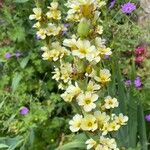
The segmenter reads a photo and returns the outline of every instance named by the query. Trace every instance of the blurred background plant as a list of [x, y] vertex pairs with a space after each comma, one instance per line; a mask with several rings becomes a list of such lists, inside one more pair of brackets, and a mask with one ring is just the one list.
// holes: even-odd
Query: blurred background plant
[[6, 138], [1, 138], [0, 147], [5, 147], [11, 149], [16, 149], [16, 147], [20, 146], [22, 150], [30, 148], [31, 149], [41, 149], [44, 147], [49, 147], [53, 150], [55, 146], [57, 146], [63, 135], [63, 132], [68, 132], [66, 125], [66, 116], [70, 115], [71, 108], [60, 99], [59, 92], [57, 88], [56, 83], [51, 78], [52, 76], [51, 71], [51, 64], [48, 64], [41, 59], [40, 43], [35, 35], [30, 22], [28, 18], [34, 5], [34, 1], [30, 2], [26, 0], [14, 0], [13, 2], [10, 0], [1, 1], [0, 16], [1, 27], [0, 34], [0, 71], [1, 69], [0, 78], [0, 98], [1, 96], [0, 105], [0, 136]]

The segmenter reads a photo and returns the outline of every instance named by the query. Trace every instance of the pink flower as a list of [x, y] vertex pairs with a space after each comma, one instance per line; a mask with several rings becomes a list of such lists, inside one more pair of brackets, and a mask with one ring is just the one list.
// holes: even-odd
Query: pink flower
[[138, 64], [139, 64], [143, 62], [144, 58], [143, 56], [139, 56], [135, 58], [135, 62]]
[[136, 56], [143, 55], [146, 53], [146, 48], [142, 46], [135, 49], [135, 54]]

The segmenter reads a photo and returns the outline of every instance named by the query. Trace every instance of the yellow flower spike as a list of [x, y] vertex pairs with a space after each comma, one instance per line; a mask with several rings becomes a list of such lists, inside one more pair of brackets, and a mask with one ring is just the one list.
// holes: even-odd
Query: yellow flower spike
[[[66, 20], [72, 22], [69, 24], [74, 25], [72, 24], [79, 25], [73, 29], [77, 29], [77, 32], [73, 30], [64, 35], [68, 37], [68, 39], [64, 39], [63, 35], [63, 31], [69, 30], [72, 26], [68, 28], [63, 25], [65, 23], [61, 19], [61, 13], [58, 9], [59, 2], [53, 1], [48, 8], [48, 12], [46, 14], [42, 14], [41, 8], [34, 8], [33, 10], [34, 14], [30, 15], [30, 20], [34, 19], [38, 21], [32, 26], [37, 29], [37, 36], [41, 38], [46, 44], [41, 49], [43, 52], [42, 56], [44, 60], [52, 61], [56, 65], [53, 74], [54, 74], [52, 78], [58, 82], [58, 88], [65, 91], [61, 95], [62, 99], [66, 102], [76, 104], [78, 112], [69, 122], [71, 132], [78, 132], [79, 130], [86, 131], [90, 132], [89, 136], [95, 136], [91, 137], [86, 141], [87, 149], [100, 150], [118, 150], [116, 142], [113, 138], [108, 138], [109, 132], [113, 132], [119, 130], [119, 128], [127, 123], [128, 117], [122, 114], [116, 115], [110, 113], [110, 109], [116, 108], [119, 104], [116, 98], [113, 98], [110, 96], [105, 97], [102, 103], [99, 101], [102, 99], [101, 90], [111, 79], [111, 74], [109, 70], [101, 67], [101, 59], [103, 59], [105, 55], [111, 55], [112, 53], [111, 49], [106, 46], [106, 40], [99, 37], [103, 32], [103, 28], [100, 24], [101, 21], [100, 16], [101, 12], [100, 11], [101, 7], [105, 5], [105, 1], [99, 0], [67, 0], [66, 7], [67, 5], [68, 9]], [[96, 135], [100, 135], [100, 139], [96, 139]]]

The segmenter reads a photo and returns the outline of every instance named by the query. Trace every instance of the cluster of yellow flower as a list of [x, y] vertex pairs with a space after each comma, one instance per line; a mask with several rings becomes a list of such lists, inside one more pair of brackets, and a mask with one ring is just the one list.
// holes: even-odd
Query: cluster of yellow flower
[[[112, 113], [111, 109], [118, 107], [119, 104], [116, 98], [113, 98], [110, 96], [103, 98], [100, 97], [100, 93], [105, 87], [110, 80], [111, 74], [109, 70], [103, 67], [102, 63], [105, 56], [110, 56], [112, 53], [111, 49], [105, 46], [105, 40], [99, 37], [103, 32], [103, 28], [100, 24], [101, 24], [100, 15], [100, 11], [101, 7], [105, 5], [105, 2], [101, 0], [69, 0], [65, 5], [68, 9], [66, 18], [62, 18], [62, 14], [57, 1], [52, 2], [48, 8], [48, 12], [42, 13], [42, 8], [34, 8], [33, 10], [34, 14], [30, 15], [29, 19], [34, 19], [38, 21], [32, 26], [37, 29], [37, 36], [41, 39], [45, 41], [45, 45], [41, 48], [43, 52], [43, 59], [55, 62], [54, 74], [53, 78], [57, 81], [59, 85], [58, 88], [65, 91], [61, 96], [66, 102], [75, 103], [81, 109], [80, 114], [76, 114], [73, 118], [69, 123], [71, 132], [77, 132], [81, 130], [91, 133], [90, 139], [86, 141], [87, 149], [104, 150], [119, 150], [116, 143], [115, 139], [106, 137], [111, 132], [116, 131], [123, 125], [125, 125], [128, 120], [128, 117], [121, 114], [117, 115]], [[70, 23], [71, 27], [67, 35], [68, 39], [63, 33], [67, 31], [67, 27], [63, 23], [65, 20]], [[100, 135], [100, 139], [95, 139], [95, 135]]]

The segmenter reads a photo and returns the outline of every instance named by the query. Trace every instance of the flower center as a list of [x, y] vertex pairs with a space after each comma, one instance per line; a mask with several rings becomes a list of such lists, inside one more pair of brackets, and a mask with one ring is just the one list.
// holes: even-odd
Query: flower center
[[90, 98], [86, 98], [88, 99], [85, 99], [85, 102], [87, 105], [91, 103], [91, 99]]
[[92, 125], [92, 122], [88, 122], [88, 127], [92, 127], [93, 123]]
[[113, 103], [111, 100], [107, 103], [110, 105], [114, 104]]
[[80, 51], [80, 53], [85, 54], [87, 53], [87, 50], [85, 48], [81, 48]]

